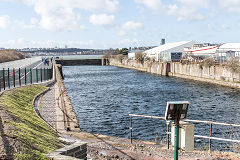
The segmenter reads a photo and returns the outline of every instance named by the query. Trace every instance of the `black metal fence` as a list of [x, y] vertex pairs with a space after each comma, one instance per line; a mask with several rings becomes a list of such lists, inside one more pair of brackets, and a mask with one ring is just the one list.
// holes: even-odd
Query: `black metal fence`
[[6, 69], [2, 68], [4, 69], [0, 70], [0, 91], [1, 91], [12, 88], [30, 84], [43, 82], [52, 79], [53, 69], [51, 68], [34, 68], [36, 69], [27, 68], [9, 69], [10, 68]]

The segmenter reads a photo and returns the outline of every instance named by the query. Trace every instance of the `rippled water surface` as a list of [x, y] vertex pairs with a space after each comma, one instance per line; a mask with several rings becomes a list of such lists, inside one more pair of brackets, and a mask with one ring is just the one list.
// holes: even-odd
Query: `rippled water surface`
[[[188, 119], [203, 120], [231, 123], [240, 123], [240, 90], [211, 84], [176, 78], [160, 76], [134, 70], [119, 68], [112, 66], [73, 66], [69, 67], [63, 67], [63, 72], [65, 76], [64, 82], [76, 113], [82, 130], [88, 132], [129, 138], [129, 118], [128, 114], [139, 114], [159, 116], [164, 116], [167, 101], [171, 101], [186, 100], [191, 102], [188, 113]], [[164, 133], [166, 126], [165, 121], [156, 119], [134, 118], [133, 123], [133, 132], [135, 138], [154, 141], [157, 138], [165, 138]], [[226, 127], [213, 125], [213, 136], [229, 138], [228, 134], [237, 133], [239, 128]], [[195, 124], [195, 134], [209, 136], [209, 125], [201, 124]], [[214, 141], [215, 146], [225, 145], [227, 144]], [[201, 139], [195, 139], [197, 144], [208, 140]]]

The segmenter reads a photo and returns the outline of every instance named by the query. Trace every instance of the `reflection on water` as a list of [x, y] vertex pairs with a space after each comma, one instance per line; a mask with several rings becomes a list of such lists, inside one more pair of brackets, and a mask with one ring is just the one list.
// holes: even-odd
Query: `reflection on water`
[[[186, 100], [191, 102], [188, 113], [188, 119], [205, 120], [230, 123], [240, 123], [240, 90], [230, 88], [211, 84], [176, 78], [160, 76], [150, 74], [133, 70], [114, 67], [112, 66], [73, 66], [69, 67], [62, 67], [65, 77], [64, 81], [69, 95], [74, 108], [82, 130], [88, 132], [129, 138], [129, 118], [128, 114], [140, 114], [160, 116], [164, 116], [167, 101], [173, 101]], [[133, 123], [134, 133], [134, 137], [146, 140], [153, 140], [157, 133], [163, 136], [166, 128], [165, 121], [154, 119], [134, 118]], [[213, 125], [213, 136], [229, 138], [228, 133], [234, 131], [239, 131], [239, 128], [232, 128]], [[209, 126], [205, 124], [196, 124], [195, 129], [195, 134], [209, 136]], [[225, 143], [213, 140], [213, 144], [218, 145], [224, 145]], [[201, 138], [201, 142], [208, 141]]]

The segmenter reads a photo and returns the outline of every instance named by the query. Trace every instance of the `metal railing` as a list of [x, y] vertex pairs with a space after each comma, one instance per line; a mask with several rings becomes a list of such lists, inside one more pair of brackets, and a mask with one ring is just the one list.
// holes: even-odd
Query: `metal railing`
[[[201, 123], [209, 124], [209, 136], [195, 135], [193, 136], [199, 138], [209, 139], [209, 152], [211, 152], [211, 148], [212, 142], [211, 140], [216, 140], [230, 142], [240, 143], [240, 140], [230, 139], [220, 138], [216, 137], [212, 137], [212, 126], [215, 125], [220, 125], [236, 127], [240, 127], [240, 124], [236, 124], [224, 123], [209, 121], [195, 120], [185, 119], [184, 122], [188, 122]], [[132, 125], [133, 121], [132, 122], [132, 117], [152, 118], [157, 119], [161, 119], [166, 121], [166, 128], [167, 140], [168, 148], [169, 150], [170, 140], [169, 142], [171, 132], [169, 132], [169, 121], [168, 123], [165, 119], [165, 117], [154, 116], [142, 115], [133, 114], [129, 114], [130, 118], [130, 138], [131, 144], [133, 139], [132, 137], [133, 133], [133, 129]]]
[[30, 84], [37, 83], [50, 80], [52, 77], [53, 69], [51, 68], [42, 68], [38, 69], [38, 68], [33, 69], [29, 68], [30, 69], [25, 68], [11, 69], [4, 69], [0, 70], [0, 93], [3, 89], [4, 90], [17, 87], [17, 86], [21, 87], [22, 85], [26, 85]]

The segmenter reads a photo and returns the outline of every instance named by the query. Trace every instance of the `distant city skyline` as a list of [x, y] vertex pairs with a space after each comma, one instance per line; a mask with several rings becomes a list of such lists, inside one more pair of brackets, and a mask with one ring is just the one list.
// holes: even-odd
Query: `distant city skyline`
[[101, 49], [118, 48], [140, 46], [155, 46], [160, 45], [162, 37], [166, 39], [166, 43], [179, 41], [192, 40], [199, 42], [219, 43], [236, 42], [240, 42], [240, 1], [236, 0], [168, 0], [130, 0], [126, 1], [122, 0], [91, 0], [87, 1], [83, 0], [0, 0], [0, 48], [53, 48], [56, 46], [60, 48], [66, 47]]

